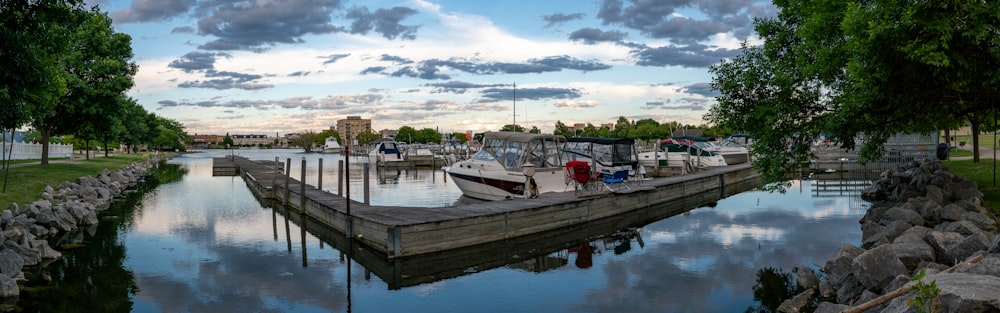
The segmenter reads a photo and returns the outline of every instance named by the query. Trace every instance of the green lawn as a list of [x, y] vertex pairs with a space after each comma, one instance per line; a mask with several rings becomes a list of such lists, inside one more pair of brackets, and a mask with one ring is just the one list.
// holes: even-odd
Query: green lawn
[[[984, 133], [979, 135], [979, 142], [981, 147], [996, 149], [997, 144], [996, 141], [996, 135], [991, 133]], [[959, 142], [964, 142], [971, 147], [972, 143], [972, 136], [967, 134], [965, 135], [952, 135], [955, 139], [952, 145], [954, 146], [958, 146]], [[945, 138], [943, 136], [940, 138], [940, 142], [945, 142]]]
[[[149, 154], [121, 154], [113, 156], [94, 158], [87, 160], [76, 160], [71, 163], [51, 163], [47, 166], [35, 165], [11, 168], [7, 176], [5, 192], [0, 193], [0, 210], [5, 209], [12, 203], [23, 205], [38, 200], [47, 185], [54, 188], [64, 181], [75, 181], [78, 177], [87, 176], [93, 176], [99, 174], [103, 169], [116, 170], [126, 165], [149, 157]], [[3, 172], [0, 170], [0, 191], [3, 187]], [[30, 162], [38, 162], [37, 159]]]
[[1000, 184], [1000, 174], [994, 175], [994, 168], [1000, 172], [1000, 164], [995, 164], [993, 159], [985, 159], [978, 163], [973, 163], [972, 160], [950, 161], [944, 161], [943, 164], [947, 167], [956, 175], [975, 181], [984, 195], [984, 206], [991, 208], [995, 215], [1000, 215], [1000, 189], [996, 186]]

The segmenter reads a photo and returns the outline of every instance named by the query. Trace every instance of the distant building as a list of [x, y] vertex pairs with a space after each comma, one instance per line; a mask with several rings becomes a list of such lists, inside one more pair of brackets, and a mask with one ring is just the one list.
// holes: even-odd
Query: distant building
[[191, 146], [188, 148], [199, 149], [205, 149], [209, 146], [214, 146], [221, 145], [224, 140], [224, 136], [218, 135], [202, 135], [196, 134], [192, 136], [193, 138]]
[[238, 147], [246, 147], [265, 146], [269, 144], [273, 144], [273, 140], [266, 135], [248, 134], [250, 135], [231, 135], [232, 140], [234, 145]]
[[378, 132], [381, 138], [392, 137], [394, 138], [397, 135], [398, 131], [399, 130], [388, 129], [384, 129]]
[[[357, 143], [357, 134], [362, 133], [370, 133], [372, 132], [370, 119], [363, 119], [359, 116], [347, 116], [346, 119], [337, 120], [337, 131], [341, 136], [342, 138], [349, 139], [352, 145]], [[347, 138], [349, 134], [350, 138]]]

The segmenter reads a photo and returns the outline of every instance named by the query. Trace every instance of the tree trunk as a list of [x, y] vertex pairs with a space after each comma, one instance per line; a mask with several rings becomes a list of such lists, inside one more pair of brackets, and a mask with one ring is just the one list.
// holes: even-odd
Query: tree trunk
[[108, 157], [109, 154], [108, 149], [108, 145], [106, 141], [104, 144], [104, 157]]
[[981, 124], [978, 118], [970, 118], [970, 122], [972, 135], [973, 153], [973, 163], [980, 163], [979, 139], [980, 129]]
[[949, 150], [952, 145], [950, 131], [950, 129], [945, 129], [944, 132], [945, 142], [949, 148]]
[[85, 140], [86, 147], [85, 154], [85, 159], [88, 160], [89, 160], [90, 142], [90, 140]]
[[42, 145], [41, 166], [45, 166], [49, 165], [49, 159], [48, 155], [51, 130], [46, 128], [40, 128], [39, 130], [41, 134], [41, 138], [40, 142]]

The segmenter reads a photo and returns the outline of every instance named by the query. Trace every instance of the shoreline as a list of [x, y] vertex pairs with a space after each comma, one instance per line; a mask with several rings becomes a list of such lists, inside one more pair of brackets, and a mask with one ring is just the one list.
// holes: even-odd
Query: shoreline
[[107, 209], [112, 201], [118, 196], [141, 181], [146, 172], [161, 162], [172, 158], [173, 154], [160, 154], [145, 160], [131, 163], [115, 171], [105, 169], [94, 175], [78, 177], [74, 182], [64, 181], [55, 187], [46, 186], [39, 199], [22, 207], [15, 203], [10, 203], [0, 214], [0, 239], [3, 243], [0, 247], [0, 298], [15, 299], [20, 295], [20, 283], [28, 281], [24, 273], [24, 269], [42, 266], [62, 257], [62, 253], [50, 246], [49, 241], [62, 238], [96, 227], [99, 222], [98, 213]]

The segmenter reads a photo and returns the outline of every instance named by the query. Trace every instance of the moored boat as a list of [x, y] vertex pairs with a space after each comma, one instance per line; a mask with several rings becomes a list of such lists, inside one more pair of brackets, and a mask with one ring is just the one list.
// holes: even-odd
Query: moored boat
[[339, 153], [343, 152], [343, 148], [339, 143], [336, 138], [335, 138], [331, 136], [331, 137], [326, 138], [323, 153]]
[[531, 198], [547, 192], [565, 191], [566, 185], [561, 149], [566, 139], [559, 135], [509, 132], [489, 132], [484, 135], [482, 148], [470, 158], [444, 168], [465, 196], [483, 200], [498, 200], [516, 198]]

